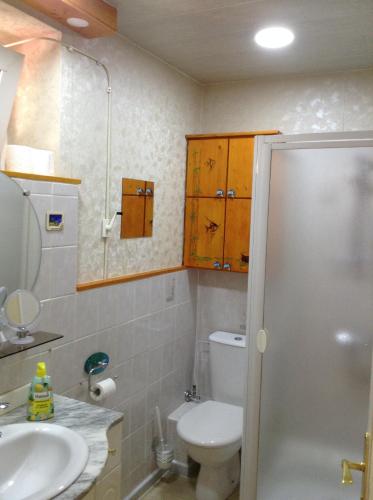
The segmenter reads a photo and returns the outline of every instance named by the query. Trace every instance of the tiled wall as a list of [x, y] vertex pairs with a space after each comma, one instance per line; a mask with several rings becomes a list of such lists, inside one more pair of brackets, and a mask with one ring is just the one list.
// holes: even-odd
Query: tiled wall
[[[195, 339], [195, 306], [197, 275], [193, 272], [184, 271], [79, 293], [75, 293], [76, 278], [78, 210], [78, 188], [72, 185], [25, 181], [20, 181], [22, 185], [31, 191], [31, 199], [35, 207], [41, 224], [43, 245], [41, 271], [34, 291], [42, 300], [42, 313], [38, 328], [63, 334], [62, 340], [1, 360], [0, 369], [0, 394], [28, 383], [33, 375], [37, 361], [45, 360], [52, 376], [55, 392], [87, 401], [87, 378], [83, 370], [84, 361], [92, 353], [98, 351], [108, 352], [111, 359], [110, 366], [100, 378], [117, 377], [117, 393], [104, 402], [104, 406], [118, 409], [124, 413], [124, 432], [122, 446], [123, 458], [123, 493], [127, 494], [139, 482], [147, 476], [154, 467], [151, 445], [154, 434], [153, 420], [155, 404], [160, 406], [163, 418], [176, 408], [183, 400], [183, 391], [191, 385]], [[48, 208], [65, 212], [65, 227], [62, 233], [45, 231], [45, 212]]]
[[227, 331], [236, 333], [245, 334], [246, 326], [247, 290], [248, 278], [247, 274], [219, 272], [205, 270], [207, 271], [198, 271], [197, 311], [196, 339], [197, 345], [197, 358], [195, 376], [197, 380], [198, 389], [203, 398], [211, 398], [209, 372], [209, 348], [207, 343], [209, 334], [217, 330]]

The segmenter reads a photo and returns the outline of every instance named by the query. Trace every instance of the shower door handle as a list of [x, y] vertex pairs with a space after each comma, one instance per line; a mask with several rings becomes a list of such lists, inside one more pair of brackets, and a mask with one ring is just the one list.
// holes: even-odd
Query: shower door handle
[[367, 485], [369, 478], [367, 477], [368, 469], [368, 463], [370, 451], [370, 445], [371, 437], [369, 433], [366, 432], [364, 442], [364, 461], [359, 463], [352, 462], [344, 458], [341, 463], [342, 469], [342, 481], [341, 481], [343, 485], [349, 485], [353, 484], [353, 480], [351, 471], [354, 470], [362, 472], [362, 483], [360, 500], [368, 500], [366, 496]]

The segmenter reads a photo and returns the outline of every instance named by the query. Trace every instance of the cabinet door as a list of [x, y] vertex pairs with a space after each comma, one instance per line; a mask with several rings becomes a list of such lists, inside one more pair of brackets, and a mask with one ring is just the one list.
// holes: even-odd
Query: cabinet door
[[121, 449], [122, 427], [122, 422], [116, 424], [108, 430], [107, 434], [108, 444], [108, 458], [104, 469], [102, 472], [99, 480], [105, 476], [113, 469], [119, 465], [121, 461]]
[[81, 499], [82, 500], [95, 500], [96, 498], [96, 488], [94, 485], [89, 492], [84, 495]]
[[252, 198], [252, 176], [253, 164], [254, 142], [254, 138], [233, 138], [229, 140], [229, 158], [228, 171], [227, 192], [229, 197], [229, 192], [233, 192], [234, 196], [240, 198]]
[[144, 233], [145, 196], [124, 195], [122, 198], [122, 213], [121, 234], [121, 238], [134, 238], [143, 237]]
[[199, 198], [187, 198], [186, 202], [185, 225], [184, 260], [184, 265], [192, 267], [208, 268], [213, 269], [221, 269], [223, 261], [224, 237], [225, 207], [225, 199]]
[[146, 184], [145, 212], [144, 227], [144, 237], [151, 237], [153, 232], [153, 221], [154, 199], [154, 183], [147, 181]]
[[146, 182], [142, 180], [126, 178], [122, 178], [122, 195], [138, 195], [145, 194], [146, 184]]
[[249, 256], [250, 228], [251, 210], [251, 199], [227, 199], [226, 206], [226, 225], [225, 232], [224, 261], [225, 269], [238, 272], [248, 272]]
[[121, 496], [120, 494], [121, 486], [121, 467], [119, 466], [114, 469], [103, 479], [98, 482], [96, 488], [96, 500], [120, 500]]
[[216, 197], [219, 190], [221, 190], [225, 196], [226, 188], [227, 167], [228, 157], [228, 139], [207, 139], [205, 140], [189, 140], [188, 145], [187, 177], [186, 181], [187, 185], [186, 190], [187, 196]]

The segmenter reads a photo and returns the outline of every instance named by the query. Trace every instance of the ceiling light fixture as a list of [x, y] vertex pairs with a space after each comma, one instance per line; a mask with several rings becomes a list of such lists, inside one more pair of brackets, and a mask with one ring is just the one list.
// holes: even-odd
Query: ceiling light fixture
[[273, 49], [282, 48], [289, 45], [293, 42], [295, 37], [293, 32], [287, 28], [274, 26], [263, 29], [257, 32], [254, 38], [255, 42], [261, 47]]
[[87, 20], [80, 18], [70, 17], [72, 18], [67, 18], [67, 23], [71, 26], [77, 28], [85, 28], [89, 26], [89, 22]]

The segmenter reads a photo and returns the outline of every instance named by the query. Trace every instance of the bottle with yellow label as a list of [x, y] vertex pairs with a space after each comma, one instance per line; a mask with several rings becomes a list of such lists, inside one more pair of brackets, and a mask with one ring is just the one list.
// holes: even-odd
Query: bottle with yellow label
[[53, 390], [51, 384], [51, 378], [47, 375], [45, 362], [38, 362], [37, 367], [36, 374], [33, 378], [30, 387], [28, 403], [28, 420], [33, 421], [41, 421], [49, 419], [54, 416], [54, 411]]

